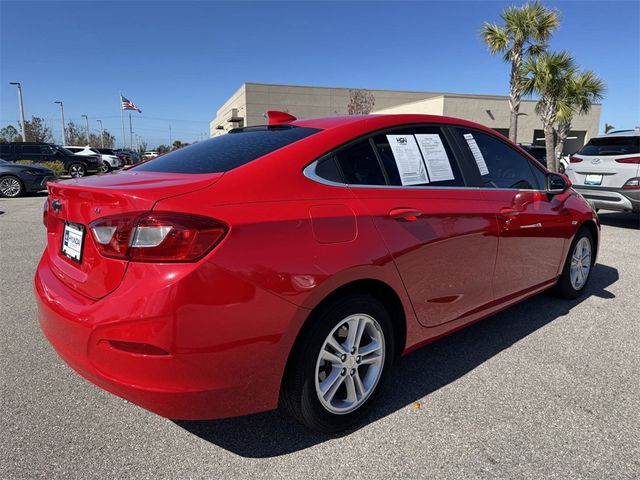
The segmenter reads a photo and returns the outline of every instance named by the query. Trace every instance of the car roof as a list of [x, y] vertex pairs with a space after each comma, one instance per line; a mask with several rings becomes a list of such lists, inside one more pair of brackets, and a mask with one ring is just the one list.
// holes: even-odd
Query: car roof
[[324, 130], [351, 130], [354, 134], [374, 131], [380, 129], [397, 126], [428, 123], [435, 124], [441, 124], [481, 130], [494, 135], [501, 136], [499, 132], [477, 123], [457, 118], [435, 115], [413, 114], [375, 114], [371, 115], [349, 115], [295, 120], [288, 124], [301, 127], [317, 128]]
[[621, 130], [606, 134], [600, 135], [592, 138], [598, 138], [598, 139], [602, 138], [623, 137], [640, 137], [640, 130], [634, 130], [631, 129], [627, 130]]

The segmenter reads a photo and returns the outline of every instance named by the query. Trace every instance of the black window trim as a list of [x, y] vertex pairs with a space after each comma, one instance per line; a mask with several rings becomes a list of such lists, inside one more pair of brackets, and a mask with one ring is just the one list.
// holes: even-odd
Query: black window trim
[[[304, 176], [316, 182], [329, 186], [339, 187], [397, 189], [438, 189], [442, 190], [461, 189], [468, 189], [477, 190], [479, 187], [469, 185], [469, 180], [468, 176], [472, 174], [472, 169], [467, 165], [468, 161], [460, 162], [460, 158], [466, 158], [464, 151], [456, 142], [458, 136], [450, 129], [458, 126], [444, 123], [411, 123], [381, 128], [350, 140], [324, 153], [304, 167], [302, 172]], [[439, 128], [453, 151], [454, 159], [462, 177], [465, 186], [412, 185], [390, 185], [388, 174], [373, 140], [375, 136], [388, 132], [415, 127], [421, 128], [428, 127]], [[317, 175], [315, 171], [316, 164], [331, 156], [344, 180], [345, 177], [335, 155], [357, 143], [366, 141], [370, 143], [386, 181], [386, 185], [376, 185], [341, 183], [328, 180]]]

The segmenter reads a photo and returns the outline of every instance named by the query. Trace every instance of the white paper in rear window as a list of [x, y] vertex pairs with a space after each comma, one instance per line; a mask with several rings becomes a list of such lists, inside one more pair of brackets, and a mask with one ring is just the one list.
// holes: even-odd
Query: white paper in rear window
[[413, 135], [386, 135], [388, 140], [397, 165], [402, 185], [413, 185], [429, 183], [429, 179], [427, 173], [419, 148]]
[[449, 159], [442, 141], [439, 134], [416, 134], [415, 136], [423, 156], [428, 172], [428, 176], [432, 182], [453, 180], [455, 179]]

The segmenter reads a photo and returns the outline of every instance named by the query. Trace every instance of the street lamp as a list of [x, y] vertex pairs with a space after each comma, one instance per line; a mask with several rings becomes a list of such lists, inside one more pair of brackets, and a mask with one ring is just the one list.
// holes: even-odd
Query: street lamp
[[27, 142], [26, 137], [25, 122], [24, 115], [23, 98], [21, 84], [20, 82], [8, 82], [12, 85], [16, 85], [18, 90], [18, 96], [20, 116], [21, 130], [23, 142]]
[[103, 125], [102, 121], [98, 119], [99, 120], [95, 120], [100, 124], [100, 131], [101, 147], [104, 148], [104, 138], [103, 131], [104, 133]]
[[61, 116], [62, 136], [62, 144], [65, 145], [67, 144], [66, 139], [65, 125], [64, 114], [63, 102], [61, 101], [56, 101], [53, 103], [61, 105], [60, 106], [61, 110]]
[[88, 116], [83, 114], [83, 115], [80, 116], [83, 118], [85, 118], [86, 122], [86, 134], [87, 146], [89, 146], [90, 139], [89, 126]]

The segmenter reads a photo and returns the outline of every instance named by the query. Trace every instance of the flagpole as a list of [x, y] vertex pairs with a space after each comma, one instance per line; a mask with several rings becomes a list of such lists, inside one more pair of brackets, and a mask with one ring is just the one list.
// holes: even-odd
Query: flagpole
[[132, 123], [131, 112], [129, 112], [129, 116], [130, 132], [130, 136], [131, 150], [133, 150], [133, 140]]
[[125, 132], [124, 121], [122, 105], [122, 95], [120, 92], [120, 109], [121, 115], [122, 135], [122, 149], [126, 148], [126, 141]]

